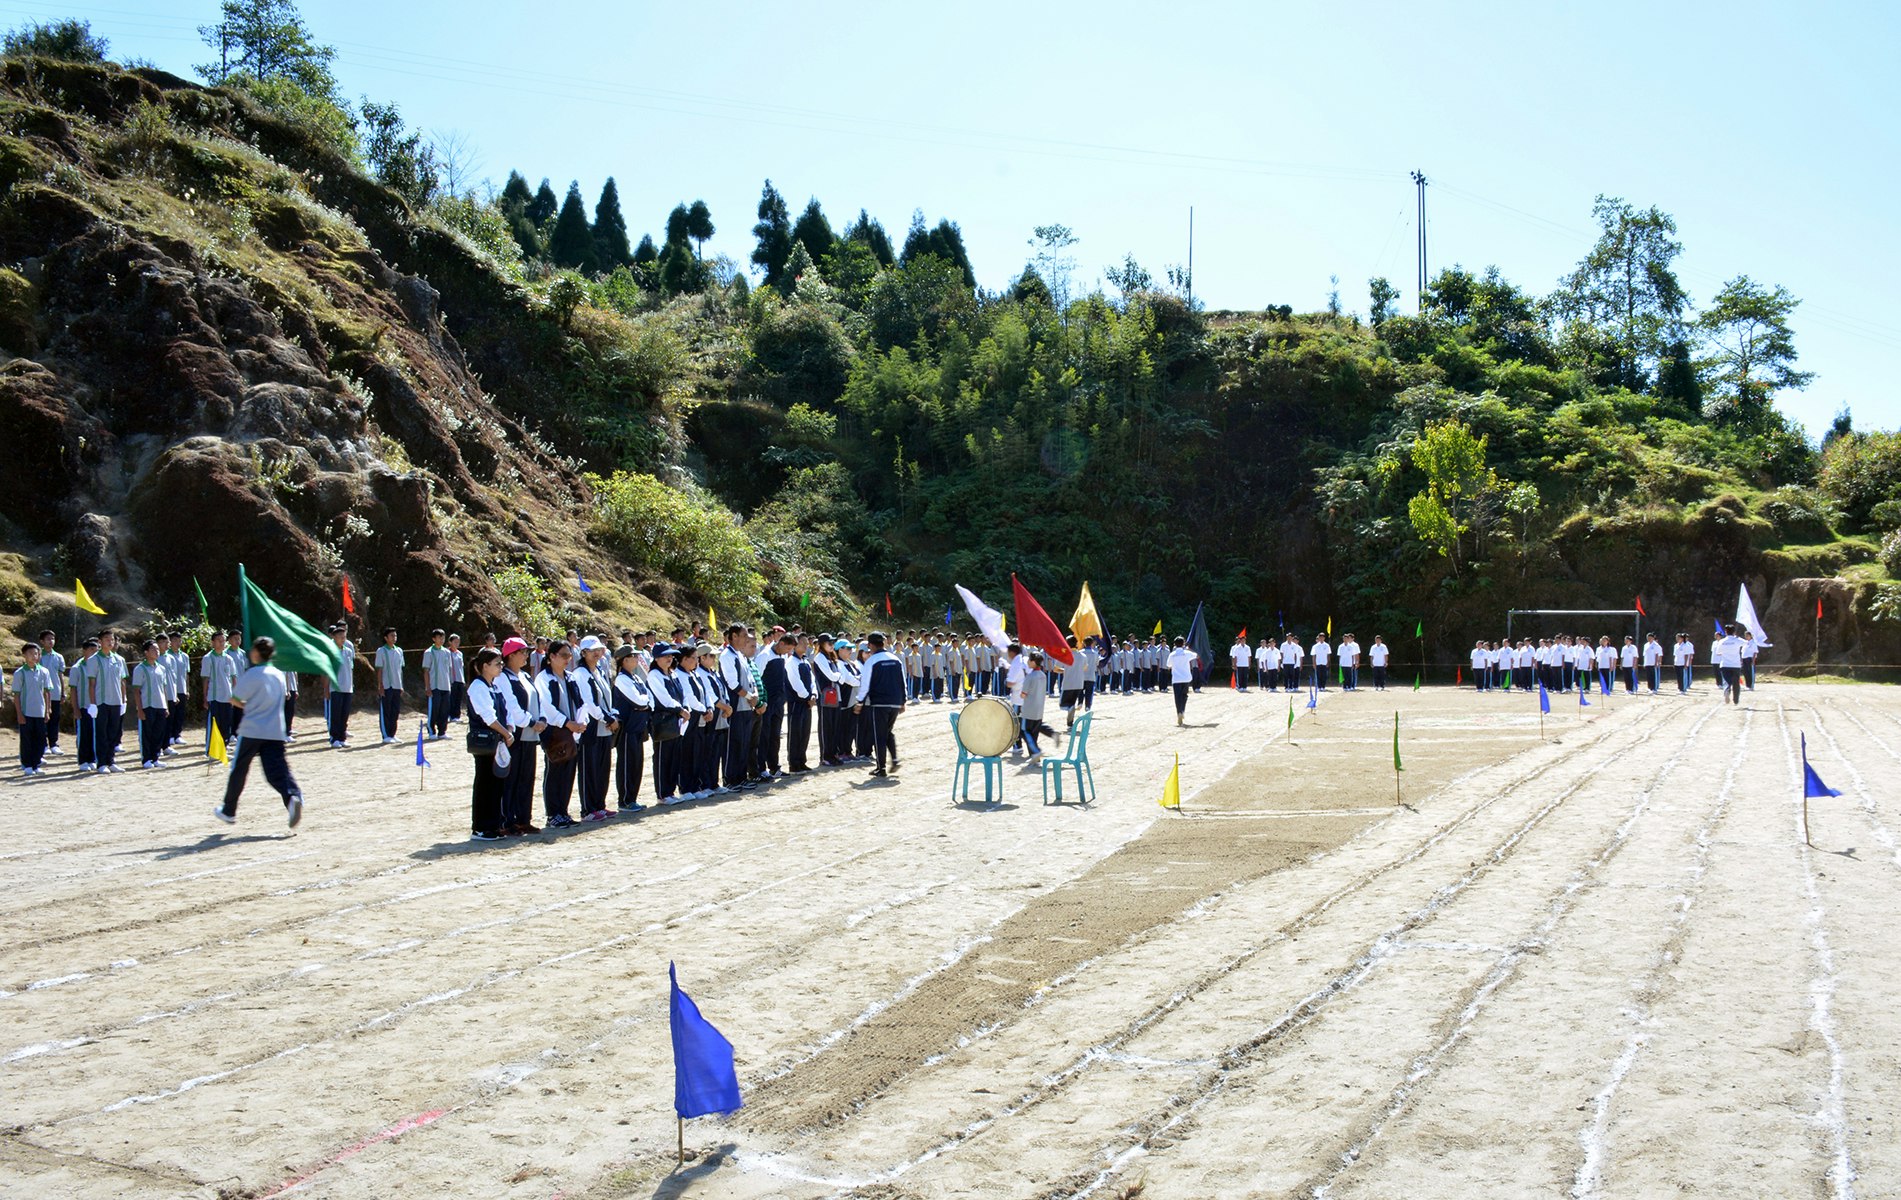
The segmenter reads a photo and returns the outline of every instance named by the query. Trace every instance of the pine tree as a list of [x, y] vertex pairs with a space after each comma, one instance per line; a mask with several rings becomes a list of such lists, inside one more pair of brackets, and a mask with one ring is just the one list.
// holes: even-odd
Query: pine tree
[[616, 267], [631, 264], [631, 257], [627, 229], [621, 209], [615, 179], [608, 177], [596, 206], [593, 228], [596, 267], [603, 272], [610, 272]]
[[855, 222], [848, 224], [842, 236], [842, 240], [861, 243], [869, 248], [881, 267], [888, 267], [894, 264], [895, 256], [891, 241], [881, 224], [868, 216], [867, 210], [861, 209]]
[[633, 263], [638, 264], [649, 264], [657, 261], [660, 256], [654, 241], [651, 235], [643, 235], [641, 240], [633, 255]]
[[913, 214], [900, 256], [900, 263], [907, 265], [921, 255], [931, 253], [929, 230], [922, 209], [916, 209]]
[[555, 217], [559, 207], [559, 201], [550, 184], [548, 179], [544, 178], [524, 214], [537, 226], [542, 226]]
[[703, 243], [714, 235], [715, 229], [708, 206], [703, 200], [696, 199], [688, 209], [687, 235], [694, 240], [696, 257], [703, 257]]
[[791, 297], [794, 293], [801, 278], [808, 275], [816, 275], [816, 268], [804, 243], [795, 239], [790, 253], [776, 285], [783, 295]]
[[751, 256], [751, 261], [763, 269], [767, 285], [776, 283], [791, 251], [793, 242], [791, 222], [784, 199], [767, 178], [763, 188], [757, 212], [759, 220], [752, 231], [758, 243]]
[[837, 239], [817, 199], [811, 198], [793, 228], [793, 237], [804, 246], [813, 263], [822, 262], [831, 251]]
[[556, 266], [590, 272], [596, 270], [593, 232], [588, 222], [585, 207], [577, 181], [571, 183], [548, 240], [548, 257]]
[[666, 221], [664, 241], [666, 246], [686, 245], [690, 239], [690, 220], [689, 211], [686, 205], [682, 204], [676, 206], [669, 214]]
[[510, 170], [508, 179], [497, 203], [505, 215], [511, 218], [524, 214], [533, 199], [533, 195], [523, 176], [517, 171]]
[[660, 260], [658, 273], [661, 288], [668, 296], [704, 290], [705, 270], [685, 238], [669, 242]]
[[908, 231], [900, 261], [906, 265], [922, 255], [934, 255], [957, 267], [962, 275], [966, 286], [974, 290], [977, 283], [958, 226], [947, 219], [941, 219], [935, 228], [927, 228], [922, 210], [914, 211], [912, 223]]

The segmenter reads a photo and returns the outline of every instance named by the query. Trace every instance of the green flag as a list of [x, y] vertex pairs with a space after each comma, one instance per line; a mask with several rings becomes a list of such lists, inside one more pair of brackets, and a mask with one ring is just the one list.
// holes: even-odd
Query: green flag
[[1290, 692], [1289, 697], [1289, 701], [1287, 725], [1290, 732], [1293, 728], [1295, 720], [1295, 712], [1292, 694]]
[[239, 569], [242, 622], [247, 646], [258, 637], [269, 636], [277, 643], [272, 665], [287, 673], [318, 675], [335, 682], [338, 668], [338, 655], [334, 643], [318, 628], [275, 603], [247, 577], [241, 563]]
[[1416, 692], [1421, 691], [1423, 678], [1421, 674], [1416, 674], [1414, 690]]
[[193, 581], [204, 622], [206, 626], [210, 624], [208, 604], [206, 597], [201, 585], [194, 576]]
[[800, 605], [801, 612], [811, 605], [811, 597], [809, 593], [801, 594]]
[[1423, 618], [1416, 623], [1415, 638], [1423, 638]]
[[1399, 715], [1396, 711], [1395, 716], [1393, 736], [1393, 763], [1396, 773], [1403, 771], [1399, 746]]

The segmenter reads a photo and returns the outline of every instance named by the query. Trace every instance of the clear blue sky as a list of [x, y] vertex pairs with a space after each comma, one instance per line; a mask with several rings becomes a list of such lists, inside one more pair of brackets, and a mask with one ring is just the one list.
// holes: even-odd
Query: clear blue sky
[[[1682, 279], [1699, 304], [1736, 273], [1787, 287], [1804, 302], [1794, 318], [1802, 367], [1818, 373], [1808, 392], [1784, 394], [1780, 403], [1817, 435], [1844, 405], [1861, 428], [1901, 426], [1893, 359], [1901, 350], [1901, 239], [1895, 235], [1901, 6], [1883, 3], [1594, 3], [1130, 4], [633, 3], [307, 0], [301, 7], [317, 38], [336, 46], [344, 92], [398, 102], [414, 126], [469, 136], [488, 178], [578, 179], [591, 207], [606, 175], [616, 176], [630, 229], [657, 233], [674, 203], [704, 197], [719, 229], [709, 249], [745, 262], [761, 181], [771, 176], [795, 210], [816, 195], [838, 228], [863, 206], [900, 239], [914, 209], [959, 222], [982, 283], [996, 288], [1022, 268], [1032, 227], [1054, 221], [1074, 227], [1082, 282], [1131, 252], [1157, 276], [1187, 256], [1188, 207], [1195, 207], [1195, 291], [1211, 308], [1322, 307], [1334, 274], [1346, 308], [1365, 312], [1367, 277], [1385, 273], [1413, 300], [1414, 167], [1428, 174], [1429, 266], [1497, 264], [1514, 283], [1543, 294], [1591, 244], [1590, 203], [1600, 191], [1674, 214], [1683, 244]], [[139, 56], [184, 76], [206, 56], [193, 27], [215, 19], [215, 0], [0, 0], [0, 22], [84, 15], [120, 57]]]

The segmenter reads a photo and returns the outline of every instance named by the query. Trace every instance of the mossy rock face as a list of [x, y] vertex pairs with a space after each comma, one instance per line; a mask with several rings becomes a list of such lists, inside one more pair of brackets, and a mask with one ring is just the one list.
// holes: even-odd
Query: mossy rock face
[[22, 357], [29, 357], [36, 353], [39, 343], [38, 306], [34, 288], [25, 277], [9, 269], [0, 268], [0, 348]]

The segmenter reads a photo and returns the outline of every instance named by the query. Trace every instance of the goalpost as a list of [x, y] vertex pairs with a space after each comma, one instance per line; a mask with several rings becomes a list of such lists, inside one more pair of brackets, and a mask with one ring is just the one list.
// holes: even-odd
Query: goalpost
[[1603, 617], [1607, 616], [1626, 617], [1633, 621], [1633, 640], [1640, 648], [1643, 644], [1642, 623], [1643, 614], [1639, 609], [1588, 610], [1550, 609], [1507, 609], [1507, 642], [1511, 642], [1513, 620], [1517, 615], [1536, 616], [1586, 616]]

